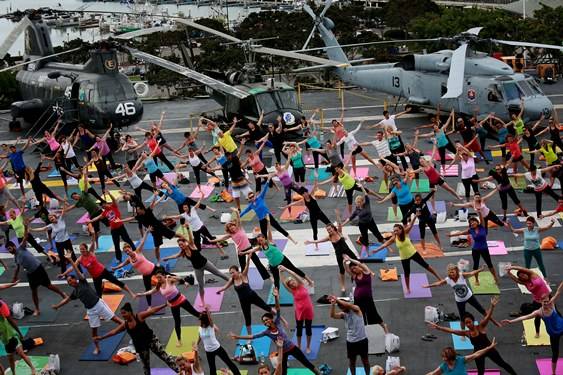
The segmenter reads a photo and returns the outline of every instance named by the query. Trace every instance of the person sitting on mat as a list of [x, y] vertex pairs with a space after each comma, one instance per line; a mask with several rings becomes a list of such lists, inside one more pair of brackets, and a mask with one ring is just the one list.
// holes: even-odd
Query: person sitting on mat
[[121, 308], [121, 314], [124, 320], [119, 326], [102, 336], [96, 336], [94, 341], [98, 342], [115, 335], [126, 330], [129, 334], [136, 352], [139, 356], [143, 367], [143, 375], [151, 375], [150, 354], [151, 351], [159, 358], [173, 371], [177, 374], [178, 370], [174, 356], [168, 354], [159, 340], [152, 330], [147, 324], [146, 320], [150, 317], [166, 307], [167, 303], [156, 307], [150, 307], [146, 310], [135, 315], [131, 306], [128, 301]]
[[107, 321], [111, 320], [120, 326], [123, 322], [120, 318], [116, 316], [109, 306], [96, 293], [91, 287], [75, 262], [72, 260], [70, 252], [64, 253], [67, 260], [72, 266], [74, 273], [67, 275], [66, 280], [69, 285], [75, 289], [71, 294], [58, 303], [51, 307], [56, 310], [68, 303], [72, 300], [79, 299], [87, 310], [87, 314], [89, 325], [91, 329], [95, 348], [92, 354], [97, 355], [100, 353], [100, 349], [99, 342], [95, 339], [98, 335], [98, 329], [101, 325], [101, 319]]
[[175, 361], [179, 371], [177, 375], [205, 375], [204, 371], [199, 354], [198, 345], [194, 342], [192, 342], [193, 361], [188, 360], [187, 358], [182, 355], [176, 357]]
[[[484, 267], [470, 272], [460, 272], [459, 268], [454, 264], [449, 264], [447, 268], [448, 276], [444, 279], [431, 284], [422, 285], [423, 288], [430, 288], [440, 286], [447, 284], [454, 290], [454, 295], [459, 314], [462, 319], [460, 323], [462, 330], [465, 330], [465, 321], [463, 317], [466, 313], [466, 304], [468, 303], [472, 306], [484, 316], [487, 314], [485, 310], [476, 298], [470, 287], [467, 285], [467, 278], [474, 276], [483, 271], [484, 271]], [[488, 316], [486, 320], [491, 319], [495, 325], [499, 326], [498, 322]]]
[[266, 336], [270, 338], [272, 341], [276, 342], [279, 337], [283, 338], [283, 354], [280, 362], [282, 362], [282, 375], [287, 375], [287, 362], [290, 355], [292, 356], [312, 372], [317, 375], [321, 375], [320, 371], [307, 359], [305, 355], [291, 340], [280, 323], [282, 322], [280, 302], [279, 299], [279, 290], [275, 287], [272, 293], [273, 293], [275, 301], [275, 307], [277, 312], [275, 316], [269, 312], [262, 315], [262, 323], [266, 326], [266, 330], [252, 335], [236, 335], [232, 332], [228, 335], [233, 339], [251, 340]]
[[[440, 326], [432, 322], [426, 322], [430, 327], [437, 330], [459, 336], [464, 340], [467, 336], [474, 347], [474, 353], [489, 346], [491, 342], [487, 336], [486, 331], [487, 324], [492, 320], [493, 311], [500, 299], [496, 296], [491, 298], [491, 305], [487, 311], [483, 319], [479, 324], [475, 324], [475, 317], [471, 314], [466, 312], [461, 316], [462, 330], [456, 330], [446, 327]], [[494, 363], [501, 367], [507, 372], [512, 375], [516, 375], [516, 372], [511, 365], [506, 362], [495, 347], [479, 358], [475, 359], [478, 375], [485, 375], [485, 357], [489, 357]], [[466, 331], [464, 327], [469, 328]]]
[[426, 374], [427, 375], [444, 375], [467, 374], [466, 363], [477, 359], [485, 355], [489, 351], [495, 348], [497, 343], [494, 337], [490, 345], [469, 355], [463, 356], [459, 355], [453, 347], [447, 347], [442, 350], [442, 357], [443, 361], [438, 368]]

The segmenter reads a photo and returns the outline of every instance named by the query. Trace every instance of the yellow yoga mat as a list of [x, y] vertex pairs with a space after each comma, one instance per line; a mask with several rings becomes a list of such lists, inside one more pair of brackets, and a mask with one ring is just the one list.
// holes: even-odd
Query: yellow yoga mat
[[541, 322], [540, 331], [540, 337], [538, 338], [535, 337], [535, 332], [534, 319], [527, 319], [529, 320], [523, 321], [524, 331], [526, 339], [527, 346], [550, 346], [550, 341], [549, 336], [546, 331], [545, 326], [543, 321]]
[[501, 157], [502, 155], [502, 151], [498, 150], [492, 150], [491, 153], [492, 156], [495, 157]]
[[[239, 219], [244, 222], [248, 222], [253, 221], [254, 217], [255, 219], [255, 214], [254, 210], [250, 210], [247, 214]], [[245, 209], [248, 206], [244, 205], [241, 205], [241, 211]]]
[[168, 342], [165, 349], [168, 354], [178, 356], [185, 352], [188, 352], [192, 350], [192, 342], [197, 342], [199, 335], [197, 326], [182, 326], [181, 329], [181, 336], [182, 346], [178, 347], [177, 344], [177, 338], [174, 329], [171, 334]]

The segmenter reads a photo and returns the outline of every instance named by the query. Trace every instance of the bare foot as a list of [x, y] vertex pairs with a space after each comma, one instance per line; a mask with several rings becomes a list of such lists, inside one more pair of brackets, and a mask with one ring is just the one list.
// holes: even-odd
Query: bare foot
[[536, 333], [534, 337], [537, 339], [540, 338], [540, 334], [538, 333]]
[[100, 351], [101, 350], [97, 347], [93, 350], [92, 354], [95, 355], [99, 355]]
[[176, 347], [181, 347], [182, 345], [182, 344], [181, 340], [178, 340], [176, 344]]
[[411, 292], [410, 288], [407, 288], [406, 293], [407, 294], [411, 294]]
[[40, 311], [41, 310], [38, 309], [34, 310], [33, 315], [34, 316], [38, 316], [40, 315]]
[[308, 354], [311, 353], [311, 348], [309, 347], [307, 347], [305, 352]]

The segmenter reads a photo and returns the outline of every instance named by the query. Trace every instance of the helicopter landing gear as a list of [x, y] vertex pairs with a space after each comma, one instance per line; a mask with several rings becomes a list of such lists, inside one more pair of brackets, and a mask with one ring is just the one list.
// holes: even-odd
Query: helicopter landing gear
[[9, 122], [9, 130], [13, 132], [21, 132], [22, 129], [21, 124], [18, 120], [14, 119], [13, 120]]

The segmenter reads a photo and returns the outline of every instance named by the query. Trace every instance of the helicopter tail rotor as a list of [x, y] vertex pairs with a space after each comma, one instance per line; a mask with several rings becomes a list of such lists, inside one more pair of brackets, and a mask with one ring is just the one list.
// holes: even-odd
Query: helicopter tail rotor
[[24, 31], [28, 26], [32, 26], [32, 23], [27, 16], [22, 18], [22, 19], [7, 36], [2, 44], [0, 44], [0, 59], [4, 58], [12, 46], [18, 38]]
[[319, 15], [317, 16], [307, 3], [303, 8], [307, 14], [309, 14], [314, 21], [314, 24], [312, 29], [301, 50], [305, 50], [313, 37], [318, 28], [319, 24], [323, 23], [328, 29], [332, 29], [334, 27], [334, 23], [329, 19], [324, 17], [326, 13], [332, 4], [332, 0], [327, 0], [323, 9]]

